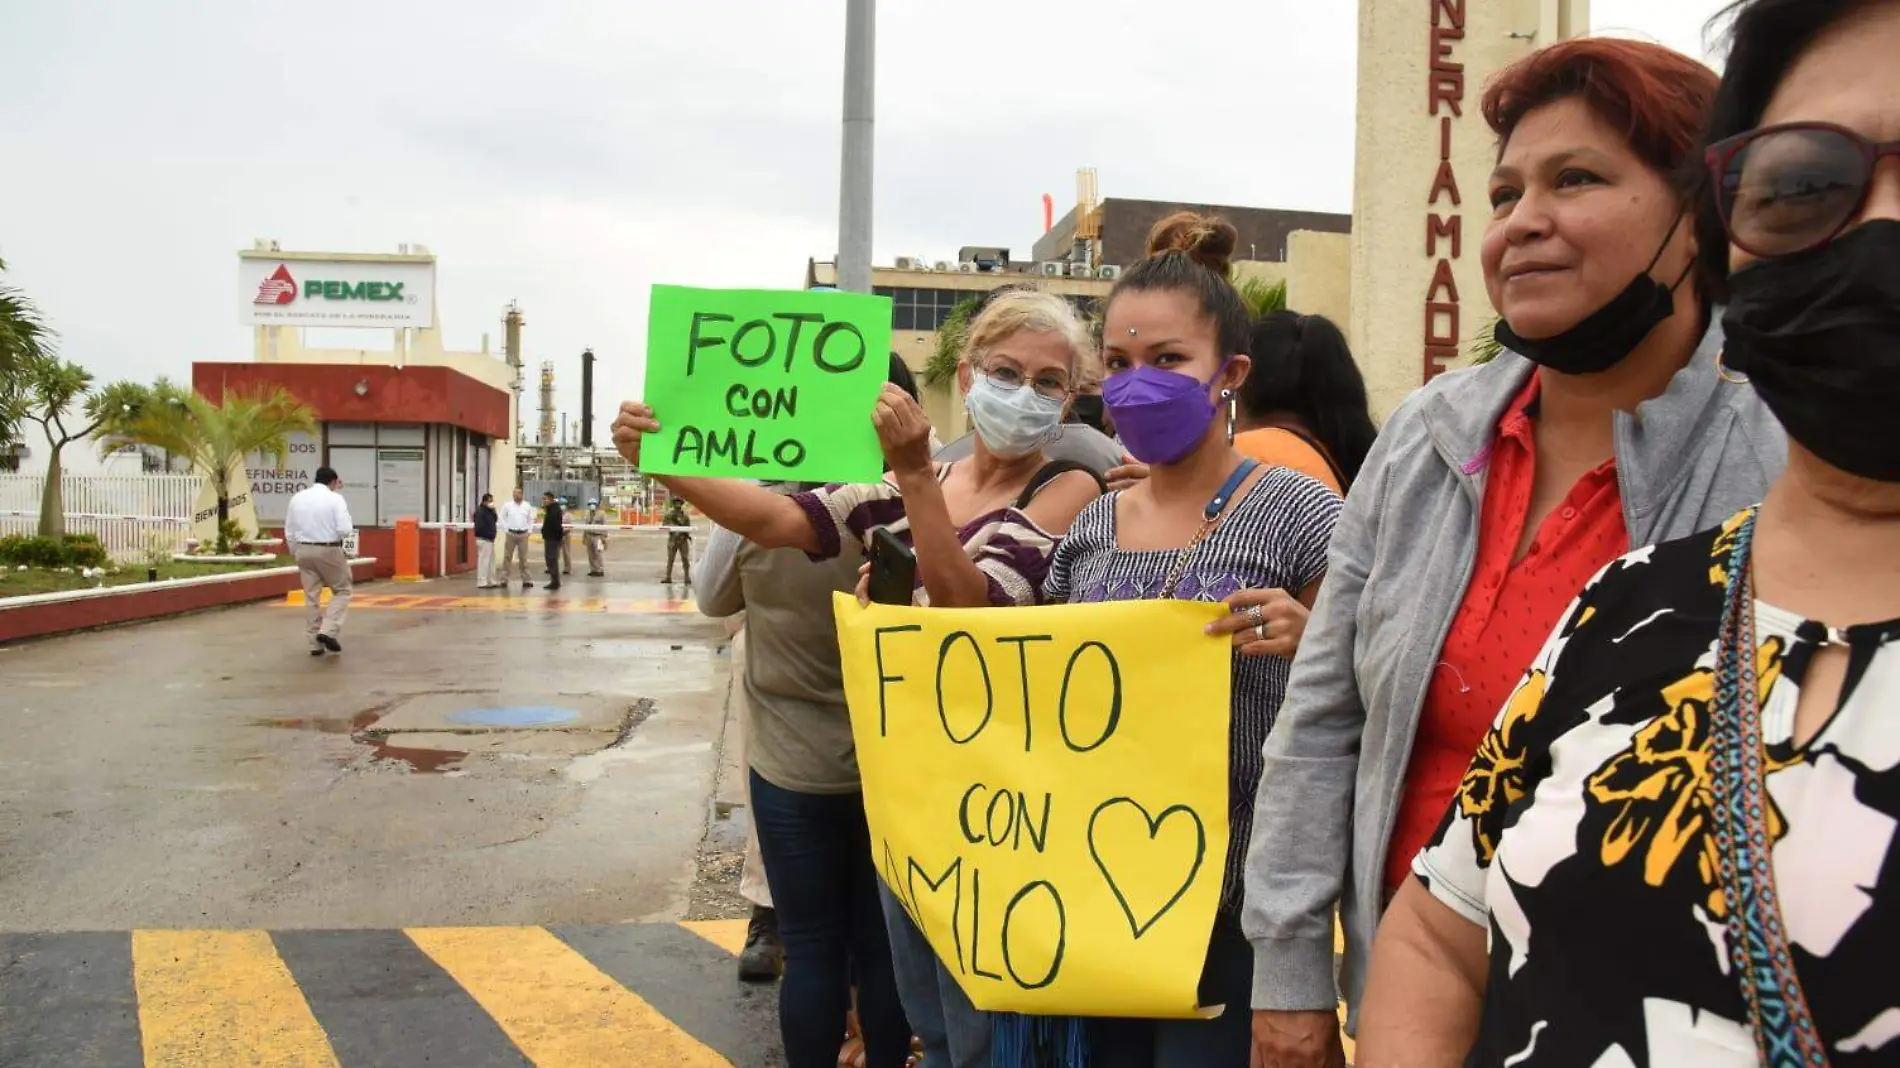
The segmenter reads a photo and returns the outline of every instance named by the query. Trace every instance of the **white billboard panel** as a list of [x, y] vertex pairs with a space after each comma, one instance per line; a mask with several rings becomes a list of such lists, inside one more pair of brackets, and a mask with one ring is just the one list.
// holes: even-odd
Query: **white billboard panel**
[[431, 328], [434, 324], [434, 265], [433, 261], [357, 259], [337, 260], [251, 256], [240, 257], [239, 283], [242, 323], [248, 326], [286, 326], [404, 328]]

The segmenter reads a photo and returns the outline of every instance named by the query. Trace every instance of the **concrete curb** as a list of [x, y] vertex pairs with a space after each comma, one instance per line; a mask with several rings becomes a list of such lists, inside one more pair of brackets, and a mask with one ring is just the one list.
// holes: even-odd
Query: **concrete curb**
[[[293, 565], [147, 583], [57, 592], [0, 599], [0, 643], [150, 619], [275, 598], [302, 587], [297, 568]], [[359, 557], [350, 561], [353, 580], [366, 583], [374, 576], [375, 558]]]

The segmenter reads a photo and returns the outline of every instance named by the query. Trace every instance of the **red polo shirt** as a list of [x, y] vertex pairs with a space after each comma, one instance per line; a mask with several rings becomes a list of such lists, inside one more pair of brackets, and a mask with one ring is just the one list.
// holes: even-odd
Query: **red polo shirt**
[[1570, 603], [1596, 572], [1629, 550], [1614, 457], [1582, 476], [1544, 520], [1521, 560], [1511, 560], [1524, 531], [1536, 474], [1534, 423], [1541, 386], [1535, 373], [1499, 420], [1484, 491], [1473, 574], [1443, 647], [1423, 704], [1385, 867], [1386, 887], [1397, 888], [1409, 874], [1413, 857], [1434, 835], [1484, 734]]

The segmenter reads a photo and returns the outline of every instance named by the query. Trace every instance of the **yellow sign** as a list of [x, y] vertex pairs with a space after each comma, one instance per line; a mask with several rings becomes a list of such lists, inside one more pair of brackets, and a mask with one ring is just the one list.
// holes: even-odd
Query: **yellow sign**
[[1202, 633], [1221, 607], [1173, 600], [1000, 609], [940, 610], [860, 604], [841, 593], [834, 608], [875, 859], [881, 874], [978, 1008], [1031, 1014], [1184, 1018], [1198, 1016], [1197, 989], [1219, 900], [1228, 839], [1230, 644]]

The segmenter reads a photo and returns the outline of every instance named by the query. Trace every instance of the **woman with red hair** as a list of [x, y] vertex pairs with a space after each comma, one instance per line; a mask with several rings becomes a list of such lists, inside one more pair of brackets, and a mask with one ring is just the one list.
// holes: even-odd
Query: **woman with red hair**
[[1890, 972], [1900, 940], [1900, 433], [1900, 138], [1900, 0], [1745, 0], [1730, 7], [1729, 55], [1702, 154], [1710, 185], [1697, 210], [1701, 268], [1725, 296], [1723, 376], [1748, 383], [1787, 430], [1789, 463], [1760, 502], [1695, 535], [1644, 547], [1606, 566], [1564, 614], [1480, 744], [1454, 804], [1390, 910], [1377, 938], [1357, 1052], [1364, 1067], [1646, 1065], [1673, 1068], [1847, 1068], [1900, 1065], [1900, 1001]]
[[1491, 363], [1441, 376], [1409, 398], [1387, 422], [1352, 489], [1330, 547], [1328, 578], [1306, 626], [1277, 728], [1268, 736], [1247, 876], [1244, 924], [1254, 948], [1255, 1068], [1305, 1068], [1340, 1063], [1334, 970], [1334, 914], [1347, 935], [1340, 987], [1358, 1010], [1374, 930], [1446, 811], [1480, 740], [1561, 613], [1593, 574], [1632, 548], [1707, 528], [1760, 497], [1787, 460], [1784, 435], [1751, 390], [1717, 374], [1722, 331], [1696, 272], [1696, 151], [1718, 80], [1705, 66], [1660, 46], [1630, 40], [1576, 39], [1534, 53], [1502, 72], [1484, 91], [1483, 114], [1500, 141], [1481, 258], [1504, 352]]

